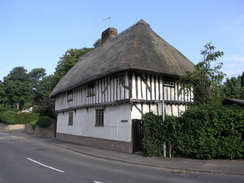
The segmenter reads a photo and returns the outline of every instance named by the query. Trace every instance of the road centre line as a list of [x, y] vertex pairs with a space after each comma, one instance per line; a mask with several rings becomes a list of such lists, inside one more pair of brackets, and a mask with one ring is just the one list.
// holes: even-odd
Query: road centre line
[[45, 167], [59, 172], [64, 173], [64, 171], [62, 170], [57, 169], [47, 165], [41, 163], [37, 161], [30, 158], [26, 158], [29, 160], [35, 163]]

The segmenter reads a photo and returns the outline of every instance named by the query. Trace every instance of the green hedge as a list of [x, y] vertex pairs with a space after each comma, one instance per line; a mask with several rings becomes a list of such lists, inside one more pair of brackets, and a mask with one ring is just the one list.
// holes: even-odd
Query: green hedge
[[[171, 144], [173, 148], [173, 152], [184, 156], [201, 159], [225, 158], [230, 159], [244, 158], [244, 112], [243, 108], [235, 106], [216, 106], [202, 105], [204, 106], [190, 108], [180, 117], [171, 117], [167, 116], [165, 121], [163, 124], [161, 116], [157, 116], [152, 113], [145, 114], [143, 118], [144, 130], [144, 137], [143, 142], [145, 154], [149, 156], [162, 155], [162, 142], [166, 142], [167, 144]], [[161, 131], [161, 135], [157, 134]]]
[[143, 121], [143, 135], [144, 137], [142, 141], [144, 153], [147, 156], [162, 156], [163, 141], [162, 124], [162, 120], [161, 116], [156, 116], [151, 112], [145, 114], [142, 119]]
[[51, 125], [56, 122], [55, 121], [53, 118], [46, 116], [42, 116], [44, 117], [40, 117], [37, 121], [35, 125], [37, 126], [46, 127]]
[[17, 113], [13, 111], [4, 111], [6, 112], [1, 112], [0, 115], [0, 122], [7, 124], [23, 124], [30, 123], [30, 122], [39, 118], [39, 114], [37, 113], [29, 113], [31, 114], [23, 113]]

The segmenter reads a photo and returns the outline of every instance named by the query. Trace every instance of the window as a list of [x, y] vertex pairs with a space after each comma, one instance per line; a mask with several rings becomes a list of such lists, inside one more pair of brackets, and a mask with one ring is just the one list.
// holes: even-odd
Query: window
[[72, 126], [73, 124], [73, 112], [69, 112], [69, 114], [68, 125]]
[[89, 84], [88, 85], [87, 95], [88, 97], [95, 96], [95, 84], [93, 83]]
[[96, 112], [96, 122], [95, 126], [104, 126], [104, 109], [97, 109]]
[[122, 87], [124, 84], [124, 78], [122, 73], [118, 75], [118, 81], [119, 87]]
[[70, 91], [68, 92], [67, 93], [67, 100], [68, 102], [73, 100], [73, 93], [74, 92]]
[[164, 85], [174, 87], [175, 83], [175, 79], [172, 77], [165, 77], [164, 80]]

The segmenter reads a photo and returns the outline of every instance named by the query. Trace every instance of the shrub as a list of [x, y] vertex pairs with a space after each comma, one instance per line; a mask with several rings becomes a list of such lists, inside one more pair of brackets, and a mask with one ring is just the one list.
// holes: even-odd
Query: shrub
[[175, 133], [176, 138], [174, 146], [185, 156], [188, 156], [200, 159], [225, 158], [230, 159], [242, 158], [244, 154], [244, 112], [243, 108], [238, 107], [234, 106], [217, 106], [203, 105], [203, 106], [191, 108], [184, 113], [179, 119]]
[[51, 125], [56, 122], [55, 121], [54, 119], [47, 116], [42, 116], [44, 117], [41, 117], [37, 120], [36, 125], [37, 127], [37, 125], [42, 127], [46, 127]]
[[161, 118], [160, 117], [162, 116], [157, 116], [155, 115], [151, 112], [149, 112], [144, 115], [142, 119], [143, 121], [143, 133], [144, 137], [142, 142], [144, 151], [144, 154], [147, 156], [162, 156], [163, 138]]
[[27, 113], [19, 113], [9, 110], [10, 111], [1, 112], [0, 117], [0, 121], [6, 124], [24, 124], [29, 123], [34, 120], [37, 119], [38, 119], [39, 114], [35, 113], [25, 114]]
[[172, 145], [174, 154], [179, 154], [188, 157], [203, 159], [224, 158], [231, 159], [244, 158], [244, 112], [243, 108], [236, 106], [223, 106], [219, 105], [217, 106], [203, 105], [201, 106], [189, 108], [181, 117], [167, 116], [165, 121], [163, 122], [161, 116], [154, 115], [152, 112], [148, 113], [143, 116], [143, 126], [144, 134], [143, 143], [145, 155], [152, 156], [162, 156], [163, 142]]
[[36, 125], [37, 119], [30, 122], [30, 124], [32, 125], [33, 131], [35, 129]]

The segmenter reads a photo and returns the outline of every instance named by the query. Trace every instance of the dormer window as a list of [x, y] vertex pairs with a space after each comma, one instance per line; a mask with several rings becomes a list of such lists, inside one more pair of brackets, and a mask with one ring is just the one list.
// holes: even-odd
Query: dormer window
[[67, 101], [70, 102], [68, 101], [73, 101], [73, 91], [69, 91], [68, 93], [67, 91]]
[[164, 80], [164, 85], [167, 86], [174, 87], [175, 85], [175, 78], [171, 77], [165, 77]]
[[87, 97], [95, 96], [95, 84], [93, 83], [89, 84], [88, 83], [87, 93]]

